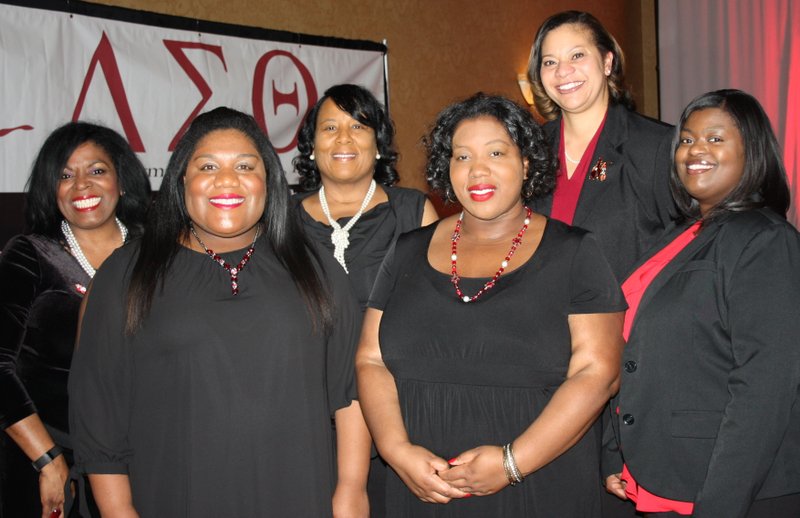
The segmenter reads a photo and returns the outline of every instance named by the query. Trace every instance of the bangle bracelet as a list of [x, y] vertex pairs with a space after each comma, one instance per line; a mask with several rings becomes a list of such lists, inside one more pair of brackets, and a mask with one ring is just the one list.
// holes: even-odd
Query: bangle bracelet
[[40, 457], [31, 463], [33, 467], [39, 473], [45, 466], [49, 464], [56, 458], [63, 453], [62, 448], [56, 444], [51, 449], [46, 452]]
[[517, 465], [513, 456], [512, 445], [513, 444], [509, 443], [503, 446], [503, 465], [506, 476], [511, 486], [515, 486], [519, 483], [523, 482], [524, 478]]

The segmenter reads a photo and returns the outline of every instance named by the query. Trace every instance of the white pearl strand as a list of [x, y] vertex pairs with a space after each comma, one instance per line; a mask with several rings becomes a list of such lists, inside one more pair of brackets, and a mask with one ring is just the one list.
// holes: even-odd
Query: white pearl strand
[[344, 227], [341, 227], [338, 222], [333, 219], [324, 193], [324, 185], [319, 189], [319, 198], [322, 209], [330, 224], [333, 229], [331, 236], [331, 240], [334, 245], [334, 257], [349, 275], [349, 272], [345, 263], [344, 254], [345, 250], [349, 247], [349, 231], [355, 224], [362, 215], [364, 211], [369, 204], [376, 190], [376, 181], [373, 179], [359, 210], [348, 222]]
[[566, 149], [566, 145], [564, 148], [564, 153], [565, 157], [567, 160], [569, 162], [576, 165], [580, 164], [580, 160], [575, 160], [570, 157], [567, 153]]
[[[94, 277], [96, 271], [84, 254], [67, 221], [62, 219], [61, 225], [61, 229], [71, 253], [85, 272], [87, 273], [90, 278]], [[122, 239], [122, 245], [126, 242], [128, 231], [124, 224], [117, 218], [114, 219], [120, 231]]]

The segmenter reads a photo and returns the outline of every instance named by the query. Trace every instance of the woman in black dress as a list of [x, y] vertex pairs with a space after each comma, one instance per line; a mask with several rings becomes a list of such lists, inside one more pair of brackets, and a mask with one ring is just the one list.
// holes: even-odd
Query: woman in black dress
[[[298, 138], [298, 156], [293, 160], [304, 192], [296, 196], [302, 221], [308, 234], [325, 246], [347, 272], [362, 309], [366, 309], [366, 303], [383, 257], [400, 234], [431, 223], [438, 218], [431, 202], [419, 191], [395, 186], [399, 178], [395, 168], [397, 157], [393, 144], [394, 131], [391, 121], [381, 105], [369, 91], [357, 85], [341, 84], [329, 88], [307, 116]], [[346, 236], [346, 244], [340, 237]]]
[[356, 362], [361, 399], [367, 422], [380, 453], [394, 469], [387, 483], [387, 515], [411, 517], [468, 516], [596, 516], [599, 511], [598, 438], [593, 422], [616, 388], [621, 348], [621, 312], [625, 305], [611, 271], [591, 234], [529, 211], [524, 200], [545, 195], [553, 188], [553, 160], [541, 130], [527, 111], [506, 99], [479, 94], [442, 111], [428, 139], [428, 175], [433, 187], [463, 206], [463, 213], [401, 236], [382, 267], [371, 296]]
[[[298, 156], [293, 160], [304, 192], [295, 196], [299, 215], [307, 235], [325, 248], [327, 252], [337, 259], [347, 274], [362, 310], [366, 310], [366, 304], [383, 258], [400, 235], [436, 220], [437, 215], [430, 201], [419, 191], [395, 186], [399, 176], [395, 168], [397, 155], [393, 145], [394, 128], [383, 107], [369, 91], [357, 85], [342, 84], [330, 87], [307, 115], [298, 137]], [[384, 517], [386, 465], [373, 451], [368, 482], [371, 518]]]
[[[330, 87], [309, 112], [298, 137], [297, 148], [299, 152], [294, 162], [303, 192], [295, 196], [298, 212], [307, 235], [320, 244], [338, 261], [346, 272], [361, 309], [365, 309], [383, 258], [401, 234], [436, 221], [436, 211], [430, 201], [419, 190], [397, 187], [397, 153], [394, 148], [394, 128], [383, 107], [369, 90], [357, 85], [343, 84]], [[384, 516], [386, 465], [373, 451], [367, 487], [370, 501], [370, 517], [377, 518]]]
[[90, 516], [90, 509], [72, 506], [71, 492], [64, 489], [72, 462], [72, 446], [68, 424], [67, 383], [78, 321], [79, 306], [95, 271], [115, 249], [123, 245], [128, 237], [140, 234], [150, 198], [149, 180], [142, 165], [123, 137], [109, 128], [83, 122], [71, 122], [57, 129], [48, 136], [37, 156], [28, 183], [25, 214], [29, 234], [11, 238], [0, 258], [0, 426], [3, 430], [1, 462], [0, 515], [7, 518], [49, 517], [54, 509], [72, 516]]
[[[88, 301], [70, 380], [71, 418], [76, 438], [76, 463], [89, 476], [101, 510], [110, 516], [177, 517], [362, 515], [367, 505], [364, 488], [369, 440], [355, 395], [353, 359], [360, 315], [342, 270], [325, 254], [316, 253], [306, 241], [291, 210], [288, 187], [275, 151], [252, 117], [228, 108], [218, 108], [197, 118], [176, 146], [142, 241], [112, 256], [95, 280]], [[338, 428], [338, 481], [330, 423], [333, 416]]]

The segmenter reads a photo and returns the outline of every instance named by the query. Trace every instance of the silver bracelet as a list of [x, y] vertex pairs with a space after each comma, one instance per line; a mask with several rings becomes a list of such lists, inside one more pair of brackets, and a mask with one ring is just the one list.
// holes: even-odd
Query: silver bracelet
[[523, 482], [524, 478], [519, 469], [513, 456], [512, 445], [513, 444], [509, 443], [503, 446], [503, 465], [506, 476], [511, 486], [514, 486], [519, 483]]

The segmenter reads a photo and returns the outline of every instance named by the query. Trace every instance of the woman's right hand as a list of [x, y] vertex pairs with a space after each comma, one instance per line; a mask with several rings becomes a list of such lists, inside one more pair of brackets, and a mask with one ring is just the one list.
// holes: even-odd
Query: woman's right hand
[[43, 467], [39, 475], [39, 481], [40, 499], [42, 506], [42, 518], [50, 518], [54, 510], [59, 510], [62, 516], [64, 512], [65, 494], [65, 489], [69, 475], [69, 469], [63, 455], [59, 455], [51, 462]]
[[452, 487], [438, 476], [438, 472], [447, 470], [450, 466], [445, 459], [439, 457], [422, 447], [408, 443], [392, 451], [390, 464], [413, 494], [424, 502], [445, 504], [454, 498], [464, 498], [467, 494]]
[[621, 478], [621, 473], [615, 473], [607, 477], [605, 481], [605, 485], [606, 491], [614, 495], [623, 500], [627, 500], [628, 498], [625, 489], [626, 484]]

